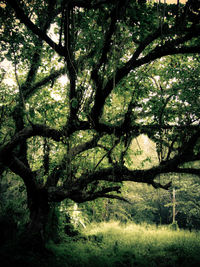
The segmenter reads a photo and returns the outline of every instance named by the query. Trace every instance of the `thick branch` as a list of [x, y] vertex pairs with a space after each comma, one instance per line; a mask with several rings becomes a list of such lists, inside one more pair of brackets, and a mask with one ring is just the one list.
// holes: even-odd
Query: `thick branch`
[[[34, 80], [38, 69], [40, 64], [41, 57], [42, 45], [42, 41], [40, 41], [38, 45], [37, 43], [37, 47], [38, 47], [36, 52], [34, 53], [32, 57], [30, 70], [29, 70], [26, 81], [23, 87], [22, 86], [22, 90], [23, 90], [30, 86]], [[24, 90], [23, 93], [24, 95]]]
[[94, 136], [92, 139], [92, 140], [89, 141], [79, 145], [73, 147], [69, 152], [69, 156], [72, 157], [73, 157], [83, 152], [96, 146], [98, 141], [100, 137], [99, 134], [98, 136]]
[[51, 73], [50, 74], [39, 81], [26, 88], [26, 90], [24, 92], [24, 98], [27, 99], [31, 97], [39, 88], [45, 86], [49, 83], [52, 82], [62, 75], [65, 74], [66, 74], [66, 67], [64, 67]]
[[10, 155], [4, 154], [3, 160], [1, 160], [11, 171], [18, 175], [23, 179], [24, 183], [26, 186], [28, 191], [36, 189], [35, 178], [30, 168], [28, 167], [21, 161], [10, 153], [8, 154]]
[[101, 198], [106, 198], [115, 199], [126, 202], [126, 203], [131, 204], [132, 204], [129, 200], [121, 196], [109, 194], [105, 194], [98, 197]]
[[76, 199], [73, 199], [73, 195], [72, 198], [73, 200], [80, 203], [82, 202], [96, 200], [94, 199], [101, 198], [113, 198], [121, 200], [128, 202], [128, 200], [126, 200], [122, 197], [115, 195], [116, 196], [108, 194], [109, 192], [113, 192], [114, 191], [119, 192], [119, 191], [121, 187], [119, 186], [111, 186], [113, 187], [108, 187], [96, 192], [90, 192], [87, 194], [82, 194], [80, 198]]
[[[45, 185], [47, 188], [52, 186], [56, 186], [57, 183], [62, 174], [63, 170], [66, 170], [66, 166], [67, 162], [72, 160], [75, 156], [86, 150], [87, 150], [96, 146], [99, 139], [99, 136], [94, 136], [91, 140], [82, 144], [80, 144], [71, 148], [68, 152], [63, 158], [60, 164], [54, 168], [54, 169], [48, 177], [47, 180], [46, 185]], [[66, 177], [66, 182], [68, 178], [69, 177]]]
[[42, 40], [43, 40], [60, 55], [63, 56], [65, 55], [65, 49], [57, 44], [50, 38], [48, 36], [45, 32], [36, 26], [28, 17], [24, 12], [20, 6], [18, 5], [17, 1], [9, 0], [7, 0], [7, 1], [14, 10], [16, 14], [16, 17], [28, 28]]
[[[110, 15], [111, 21], [110, 26], [105, 35], [105, 38], [103, 46], [101, 50], [101, 56], [99, 60], [99, 63], [96, 65], [91, 74], [91, 77], [95, 83], [97, 87], [97, 90], [101, 90], [101, 88], [100, 84], [101, 84], [100, 80], [101, 80], [99, 75], [98, 72], [101, 66], [107, 62], [107, 57], [109, 52], [111, 48], [111, 39], [116, 29], [116, 24], [118, 16], [117, 17], [117, 12], [118, 6], [116, 6], [112, 11]], [[98, 101], [98, 95], [97, 93], [96, 101]]]
[[[194, 147], [199, 137], [199, 132], [196, 132], [190, 139], [186, 144], [183, 144], [183, 148], [177, 156], [170, 160], [163, 161], [160, 165], [146, 170], [130, 170], [124, 166], [118, 165], [114, 167], [106, 168], [100, 170], [92, 173], [87, 176], [88, 177], [84, 176], [80, 178], [80, 183], [84, 186], [94, 181], [103, 180], [111, 182], [133, 181], [136, 182], [151, 184], [155, 187], [160, 187], [164, 188], [168, 185], [162, 186], [154, 182], [154, 180], [158, 174], [165, 173], [175, 172], [179, 172], [184, 169], [178, 168], [180, 165], [193, 159], [196, 160], [200, 158], [200, 155], [195, 156], [192, 159], [191, 151]], [[194, 170], [194, 173], [198, 174], [200, 170]], [[188, 168], [184, 170], [188, 172]], [[190, 169], [190, 173], [192, 173], [192, 169]]]
[[[96, 199], [100, 197], [105, 197], [112, 198], [112, 195], [109, 197], [108, 193], [111, 192], [115, 191], [118, 192], [120, 188], [120, 186], [113, 186], [105, 188], [97, 192], [86, 192], [82, 190], [83, 189], [78, 186], [72, 186], [69, 190], [62, 188], [63, 187], [57, 188], [53, 187], [48, 189], [49, 195], [49, 199], [50, 197], [51, 201], [57, 202], [64, 200], [65, 198], [69, 198], [78, 203], [81, 203], [86, 201], [90, 201]], [[124, 200], [122, 197], [118, 197], [118, 199]], [[117, 198], [117, 197], [118, 196], [114, 197]]]
[[[115, 83], [116, 85], [133, 70], [145, 64], [147, 64], [155, 60], [168, 55], [183, 54], [189, 54], [200, 53], [200, 46], [183, 46], [184, 43], [190, 40], [195, 37], [199, 36], [199, 26], [192, 26], [187, 31], [186, 35], [170, 41], [166, 41], [164, 45], [161, 46], [159, 45], [145, 56], [138, 59], [139, 55], [143, 52], [145, 48], [153, 42], [160, 35], [158, 30], [154, 33], [148, 36], [138, 48], [129, 61], [122, 67], [117, 70], [115, 74]], [[113, 77], [111, 77], [107, 83], [104, 88], [103, 93], [98, 95], [98, 101], [96, 101], [94, 106], [92, 110], [93, 117], [98, 118], [101, 116], [102, 110], [106, 99], [113, 90]]]
[[104, 5], [107, 4], [116, 4], [116, 0], [99, 0], [95, 1], [87, 0], [76, 0], [72, 1], [71, 5], [73, 5], [75, 7], [80, 7], [88, 9], [95, 9], [99, 8]]
[[51, 128], [45, 125], [36, 124], [29, 127], [25, 128], [14, 136], [11, 141], [10, 141], [5, 145], [1, 147], [0, 152], [0, 160], [1, 162], [4, 157], [4, 154], [6, 154], [12, 151], [15, 147], [21, 143], [25, 142], [28, 138], [35, 136], [41, 136], [53, 139], [55, 141], [60, 141], [62, 136], [62, 135], [61, 131]]
[[[162, 129], [165, 130], [174, 130], [178, 131], [191, 130], [193, 131], [200, 130], [200, 125], [163, 125], [158, 124], [140, 125], [142, 124], [127, 125], [127, 121], [121, 123], [121, 125], [110, 125], [103, 123], [99, 123], [95, 126], [95, 130], [99, 133], [115, 134], [115, 135], [119, 137], [123, 135], [128, 133], [132, 133], [133, 134], [131, 135], [136, 137], [141, 134], [147, 134], [148, 136], [148, 133], [154, 131], [158, 131]], [[84, 126], [87, 127], [87, 125]]]
[[177, 168], [176, 171], [177, 173], [188, 174], [196, 175], [200, 177], [200, 169], [188, 168]]
[[106, 33], [105, 35], [104, 42], [103, 46], [101, 50], [101, 55], [99, 61], [99, 62], [94, 68], [92, 71], [91, 76], [96, 86], [96, 90], [95, 101], [93, 109], [91, 114], [92, 114], [93, 121], [97, 121], [101, 114], [96, 112], [97, 111], [101, 109], [102, 101], [104, 98], [102, 90], [102, 79], [99, 73], [98, 73], [100, 69], [103, 64], [105, 66], [108, 60], [108, 55], [111, 49], [112, 36], [113, 36], [116, 31], [117, 25], [117, 20], [119, 19], [122, 12], [126, 6], [126, 1], [122, 2], [123, 1], [118, 1], [120, 2], [117, 2], [110, 14], [111, 21], [110, 24], [109, 28]]
[[[104, 64], [107, 62], [107, 57], [109, 52], [111, 48], [111, 40], [113, 35], [116, 30], [116, 26], [117, 20], [119, 16], [120, 8], [122, 8], [120, 4], [118, 3], [111, 12], [110, 17], [111, 21], [110, 26], [105, 35], [104, 45], [103, 45], [101, 57], [97, 66], [97, 70]], [[123, 4], [124, 6], [124, 3]]]
[[64, 31], [65, 49], [66, 53], [65, 56], [65, 60], [66, 60], [69, 73], [70, 85], [70, 91], [69, 95], [70, 103], [70, 113], [69, 117], [72, 122], [75, 118], [76, 119], [78, 108], [78, 104], [74, 104], [75, 102], [73, 101], [77, 101], [76, 96], [76, 91], [75, 93], [76, 88], [76, 84], [77, 74], [75, 58], [74, 49], [74, 25], [73, 18], [74, 14], [73, 13], [73, 9], [68, 2], [65, 6], [64, 9]]

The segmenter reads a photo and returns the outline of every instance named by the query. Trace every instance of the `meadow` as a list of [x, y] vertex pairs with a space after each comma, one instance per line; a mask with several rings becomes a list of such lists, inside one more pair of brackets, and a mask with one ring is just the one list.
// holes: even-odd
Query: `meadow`
[[68, 238], [66, 239], [66, 243], [60, 244], [61, 245], [48, 244], [48, 248], [53, 252], [60, 266], [99, 267], [106, 266], [110, 267], [119, 266], [146, 266], [186, 266], [188, 267], [200, 265], [200, 233], [196, 231], [192, 232], [185, 230], [172, 230], [167, 226], [158, 226], [145, 224], [137, 225], [132, 223], [123, 225], [118, 222], [113, 221], [111, 222], [105, 222], [97, 224], [93, 223], [86, 227], [82, 232], [82, 237], [78, 238], [75, 242]]
[[74, 237], [62, 236], [62, 242], [58, 244], [51, 242], [46, 245], [47, 250], [36, 252], [27, 251], [17, 246], [9, 246], [2, 251], [0, 256], [2, 267], [13, 266], [40, 267], [118, 267], [123, 267], [139, 266], [148, 267], [161, 266], [166, 267], [175, 266], [185, 267], [200, 266], [200, 232], [183, 230], [172, 230], [167, 226], [160, 226], [145, 224], [136, 225], [132, 223], [124, 224], [114, 221], [108, 222], [92, 223], [82, 230], [80, 234]]

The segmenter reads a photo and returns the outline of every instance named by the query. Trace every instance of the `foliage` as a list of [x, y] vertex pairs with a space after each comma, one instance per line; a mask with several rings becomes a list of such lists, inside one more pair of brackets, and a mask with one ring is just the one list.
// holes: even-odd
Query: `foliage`
[[200, 227], [199, 214], [199, 200], [200, 202], [199, 195], [199, 181], [195, 177], [191, 180], [191, 176], [189, 182], [186, 175], [185, 179], [181, 179], [177, 184], [176, 195], [176, 211], [177, 209], [176, 220], [178, 221], [178, 225], [181, 227], [186, 227], [190, 229], [199, 229]]
[[29, 214], [27, 208], [27, 201], [26, 197], [25, 190], [23, 183], [16, 178], [13, 174], [8, 172], [2, 179], [0, 185], [0, 218], [1, 246], [5, 242], [17, 239], [18, 235], [22, 232], [28, 221]]
[[[54, 223], [53, 208], [60, 202], [66, 199], [81, 203], [101, 198], [109, 199], [102, 202], [105, 206], [113, 209], [115, 217], [119, 216], [109, 200], [125, 200], [120, 190], [124, 182], [128, 181], [151, 185], [155, 188], [170, 189], [171, 181], [166, 177], [159, 181], [158, 176], [169, 173], [183, 173], [200, 176], [199, 167], [192, 164], [200, 161], [199, 144], [199, 117], [200, 113], [199, 102], [200, 95], [199, 86], [199, 60], [197, 55], [200, 51], [199, 26], [200, 28], [199, 1], [188, 0], [185, 5], [170, 5], [145, 1], [112, 1], [108, 0], [80, 1], [51, 0], [47, 1], [17, 1], [6, 0], [0, 4], [1, 61], [0, 78], [1, 85], [0, 94], [0, 173], [3, 177], [8, 169], [13, 177], [22, 181], [27, 195], [27, 204], [30, 214], [30, 221], [27, 228], [30, 238], [36, 237], [34, 231], [39, 235], [38, 241], [42, 243]], [[145, 137], [156, 150], [157, 160], [154, 155], [146, 156], [137, 141]], [[144, 217], [152, 216], [158, 209], [154, 203], [148, 211], [148, 204], [139, 202], [140, 210]], [[5, 63], [10, 67], [10, 72], [6, 73]], [[104, 214], [105, 219], [109, 219], [108, 214]]]
[[[94, 201], [81, 204], [80, 208], [83, 217], [87, 218], [86, 225], [90, 222], [101, 222], [113, 220], [117, 220], [123, 223], [133, 222], [136, 223], [145, 223], [161, 225], [166, 224], [170, 225], [172, 223], [173, 199], [173, 194], [172, 190], [167, 191], [162, 189], [156, 190], [150, 186], [139, 184], [141, 183], [133, 183], [127, 182], [123, 184], [122, 190], [122, 194], [124, 198], [129, 200], [129, 203], [118, 201], [120, 200], [102, 200], [98, 199]], [[168, 180], [173, 180], [173, 186], [175, 189], [175, 218], [179, 227], [190, 229], [200, 229], [199, 214], [199, 183], [198, 178], [185, 175], [181, 177], [178, 175], [172, 174], [168, 176]], [[167, 178], [162, 176], [158, 179], [161, 181]]]
[[176, 221], [171, 224], [170, 225], [170, 229], [173, 230], [178, 230], [179, 229], [177, 221]]

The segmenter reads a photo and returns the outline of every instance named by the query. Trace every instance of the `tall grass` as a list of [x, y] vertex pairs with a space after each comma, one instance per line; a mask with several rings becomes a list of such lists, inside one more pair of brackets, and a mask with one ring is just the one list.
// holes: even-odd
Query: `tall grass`
[[54, 245], [50, 246], [60, 261], [62, 266], [88, 266], [102, 267], [106, 266], [110, 267], [115, 266], [166, 266], [186, 266], [188, 267], [200, 265], [200, 233], [196, 232], [191, 232], [183, 230], [173, 231], [166, 227], [158, 227], [146, 224], [142, 225], [130, 224], [122, 225], [118, 222], [113, 221], [108, 223], [101, 223], [97, 224], [93, 223], [84, 230], [83, 233], [86, 237], [75, 242], [68, 240], [66, 243], [56, 247]]
[[97, 224], [93, 223], [85, 228], [80, 236], [72, 238], [65, 236], [64, 241], [60, 244], [55, 244], [50, 242], [47, 246], [48, 254], [41, 253], [34, 254], [29, 252], [16, 250], [11, 251], [11, 246], [6, 254], [2, 250], [0, 256], [1, 264], [3, 257], [6, 264], [1, 266], [17, 266], [36, 267], [37, 266], [48, 267], [122, 267], [140, 266], [147, 267], [166, 266], [164, 267], [176, 266], [185, 267], [200, 266], [200, 232], [191, 232], [183, 230], [174, 231], [167, 228], [169, 227], [149, 225], [148, 224], [138, 225], [132, 223], [123, 225], [115, 221]]

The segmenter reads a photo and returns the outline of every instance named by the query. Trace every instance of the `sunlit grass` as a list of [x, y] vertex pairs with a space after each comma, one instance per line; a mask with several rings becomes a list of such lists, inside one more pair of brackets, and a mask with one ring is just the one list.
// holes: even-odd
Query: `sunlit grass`
[[10, 247], [4, 248], [0, 256], [4, 256], [4, 260], [8, 265], [2, 265], [2, 260], [0, 265], [4, 267], [13, 266], [21, 266], [34, 267], [38, 266], [47, 267], [122, 267], [140, 266], [145, 267], [155, 267], [159, 266], [166, 267], [185, 267], [200, 266], [200, 232], [180, 230], [174, 231], [167, 226], [159, 226], [144, 224], [139, 225], [132, 223], [124, 224], [114, 221], [108, 222], [92, 223], [85, 228], [79, 236], [71, 237], [64, 235], [62, 243], [56, 244], [49, 242], [47, 246], [48, 252], [38, 251], [35, 255], [33, 252], [21, 250], [17, 246], [14, 250]]
[[181, 230], [175, 231], [171, 230], [166, 226], [158, 227], [146, 224], [138, 225], [132, 223], [123, 225], [115, 221], [97, 224], [93, 223], [86, 227], [83, 231], [83, 237], [74, 241], [68, 238], [64, 244], [60, 245], [49, 244], [49, 248], [53, 250], [61, 266], [93, 266], [97, 267], [106, 266], [110, 267], [115, 266], [182, 266], [196, 266], [200, 264], [200, 233]]
[[108, 253], [113, 256], [121, 266], [125, 266], [125, 262], [132, 266], [136, 265], [143, 266], [191, 266], [200, 261], [200, 234], [196, 232], [191, 232], [183, 230], [174, 231], [169, 229], [169, 227], [158, 227], [145, 224], [143, 225], [129, 224], [125, 225], [121, 225], [117, 222], [110, 222], [108, 223], [102, 223], [97, 225], [93, 224], [91, 225], [85, 230], [85, 234], [89, 236], [93, 235], [100, 236], [103, 244], [102, 249], [105, 255]]

